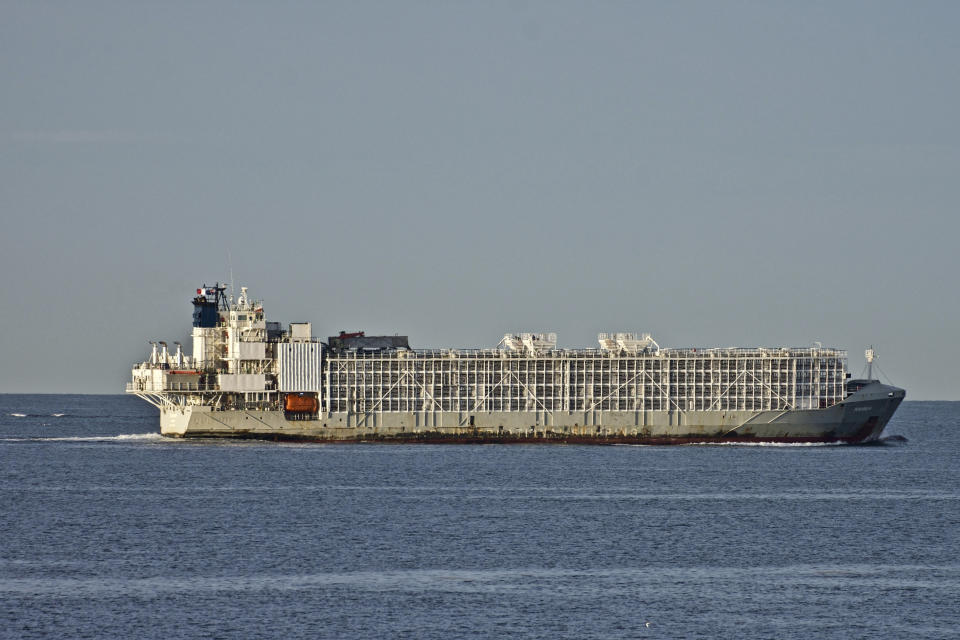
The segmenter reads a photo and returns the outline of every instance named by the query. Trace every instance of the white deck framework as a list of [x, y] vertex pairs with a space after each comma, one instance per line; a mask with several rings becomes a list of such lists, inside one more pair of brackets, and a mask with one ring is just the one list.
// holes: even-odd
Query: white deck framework
[[846, 351], [826, 348], [758, 348], [661, 349], [649, 334], [603, 333], [598, 336], [600, 349], [558, 349], [556, 333], [506, 334], [497, 349], [409, 350], [405, 340], [368, 336], [348, 347], [342, 346], [361, 334], [342, 334], [339, 343], [327, 345], [313, 337], [311, 323], [292, 323], [287, 333], [265, 319], [262, 303], [249, 297], [244, 286], [238, 299], [225, 301], [222, 286], [197, 288], [192, 357], [182, 353], [179, 342], [172, 353], [165, 342], [154, 342], [149, 360], [134, 366], [128, 390], [161, 408], [203, 405], [219, 409], [280, 409], [295, 394], [316, 396], [309, 418], [318, 419], [317, 413], [344, 415], [455, 413], [459, 415], [532, 412], [539, 413], [790, 411], [831, 407], [846, 397]]
[[487, 412], [674, 411], [757, 411], [826, 408], [845, 398], [846, 351], [821, 348], [795, 349], [667, 349], [654, 354], [618, 355], [595, 350], [558, 350], [530, 356], [502, 350], [481, 350], [352, 352], [325, 356], [321, 410], [331, 413], [367, 414], [385, 412], [458, 412], [462, 414]]

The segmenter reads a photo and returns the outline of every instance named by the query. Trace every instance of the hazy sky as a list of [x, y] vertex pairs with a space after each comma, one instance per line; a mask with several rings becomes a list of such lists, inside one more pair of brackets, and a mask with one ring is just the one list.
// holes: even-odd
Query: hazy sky
[[849, 350], [854, 376], [863, 368], [863, 348], [875, 344], [882, 370], [913, 399], [959, 399], [960, 3], [954, 2], [193, 2], [2, 2], [0, 6], [0, 327], [0, 392], [121, 392], [132, 363], [147, 356], [149, 339], [188, 340], [193, 289], [231, 276], [264, 300], [269, 320], [313, 322], [317, 336], [347, 329], [408, 334], [414, 347], [494, 346], [506, 331], [555, 330], [563, 346], [594, 346], [597, 331], [650, 331], [662, 346], [805, 346], [817, 341]]

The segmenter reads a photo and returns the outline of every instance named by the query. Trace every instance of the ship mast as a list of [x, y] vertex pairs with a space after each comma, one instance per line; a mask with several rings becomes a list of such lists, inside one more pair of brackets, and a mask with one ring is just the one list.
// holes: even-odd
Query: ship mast
[[872, 367], [875, 356], [876, 355], [872, 345], [865, 351], [865, 356], [867, 364], [867, 380], [873, 380], [872, 371]]

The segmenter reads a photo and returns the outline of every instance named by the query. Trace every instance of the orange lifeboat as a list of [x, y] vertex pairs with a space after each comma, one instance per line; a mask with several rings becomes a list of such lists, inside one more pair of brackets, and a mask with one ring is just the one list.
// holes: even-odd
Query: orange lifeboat
[[294, 412], [317, 412], [318, 408], [318, 400], [314, 394], [290, 394], [285, 396], [284, 405], [285, 411]]

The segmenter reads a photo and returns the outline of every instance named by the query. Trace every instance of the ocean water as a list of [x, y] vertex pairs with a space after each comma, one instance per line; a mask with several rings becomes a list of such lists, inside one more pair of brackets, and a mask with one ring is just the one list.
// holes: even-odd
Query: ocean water
[[155, 410], [133, 397], [0, 395], [0, 637], [5, 638], [787, 638], [957, 638], [960, 623], [960, 403], [905, 402], [886, 429], [884, 443], [870, 446], [758, 446], [332, 445], [161, 439]]

